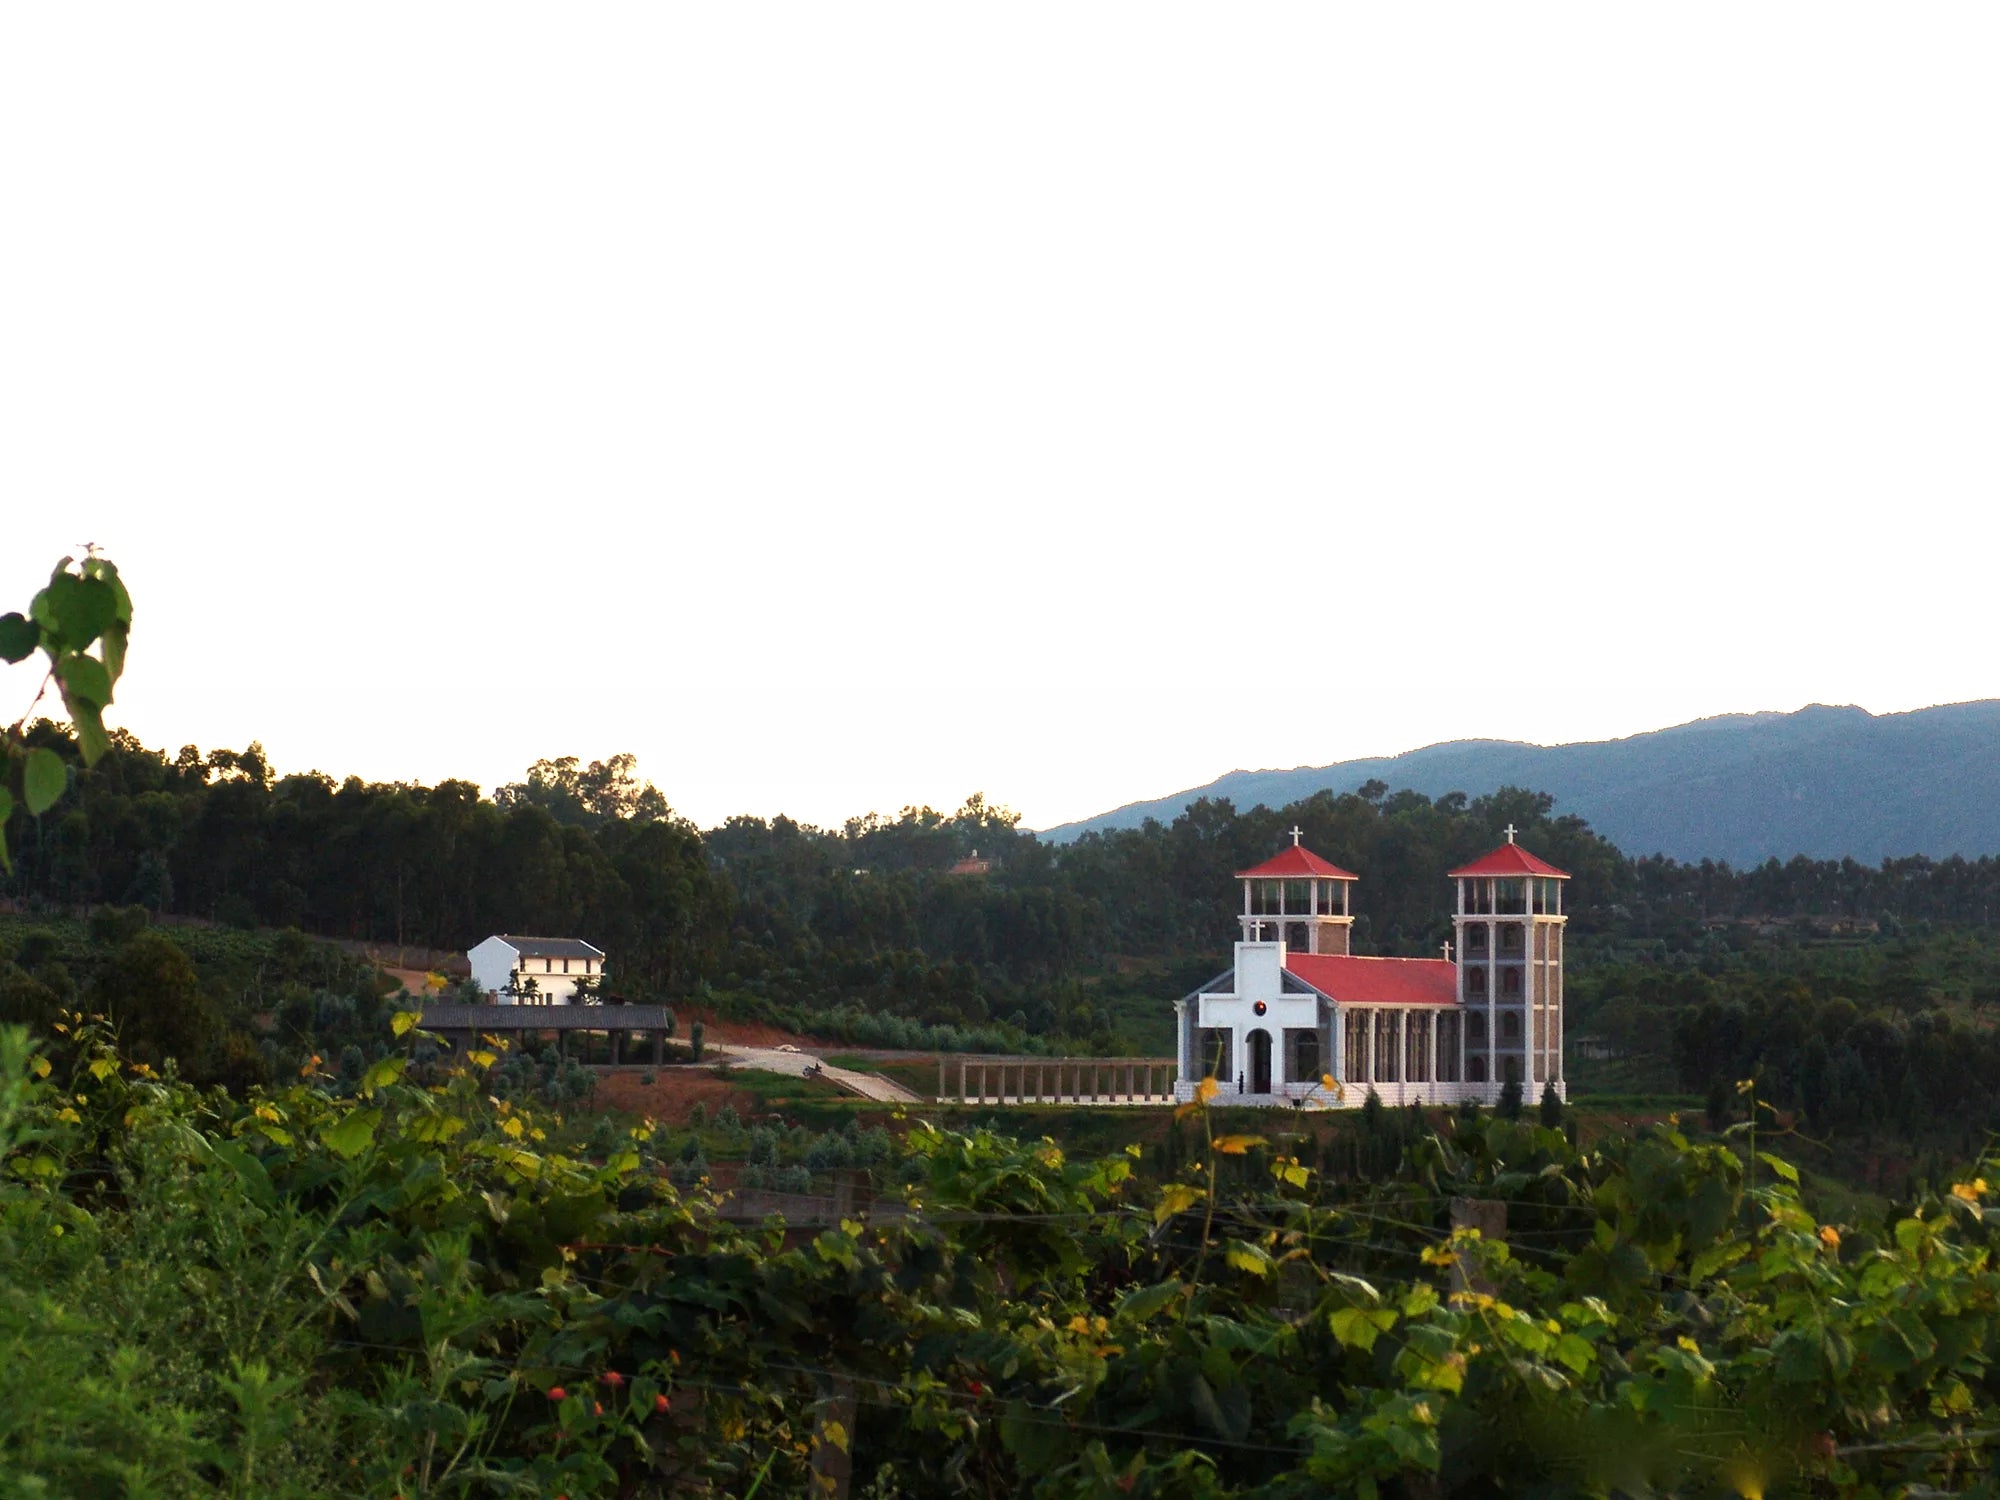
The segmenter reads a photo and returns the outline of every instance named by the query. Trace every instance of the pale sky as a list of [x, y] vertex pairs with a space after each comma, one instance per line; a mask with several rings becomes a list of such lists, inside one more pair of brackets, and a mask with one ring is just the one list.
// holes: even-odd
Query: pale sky
[[[1251, 767], [1315, 764], [1472, 735], [1550, 742], [1618, 736], [1710, 714], [1839, 701], [1881, 712], [2000, 694], [1991, 664], [2000, 438], [2000, 11], [1989, 5], [1110, 5], [8, 6], [0, 22], [0, 610], [19, 607], [61, 553], [93, 540], [123, 567], [139, 611], [114, 722], [163, 747], [264, 744], [280, 769], [498, 784], [541, 755], [633, 753], [678, 808], [706, 825], [737, 811], [821, 820], [984, 792], [1042, 827]], [[0, 671], [0, 718], [18, 715], [34, 684]]]

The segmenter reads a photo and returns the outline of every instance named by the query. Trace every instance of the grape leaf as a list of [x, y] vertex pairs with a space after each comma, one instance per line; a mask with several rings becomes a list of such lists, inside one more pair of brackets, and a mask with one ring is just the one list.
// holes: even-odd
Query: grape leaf
[[31, 815], [39, 816], [55, 803], [67, 788], [68, 780], [67, 766], [53, 750], [38, 746], [27, 754], [23, 774], [24, 804]]
[[36, 625], [17, 611], [0, 617], [0, 659], [10, 663], [17, 663], [25, 659], [37, 649], [40, 641], [40, 631]]

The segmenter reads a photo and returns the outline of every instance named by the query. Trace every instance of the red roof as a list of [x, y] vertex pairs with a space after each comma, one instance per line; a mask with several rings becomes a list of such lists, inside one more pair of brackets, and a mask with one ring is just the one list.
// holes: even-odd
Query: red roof
[[1512, 842], [1501, 845], [1469, 864], [1449, 872], [1448, 878], [1473, 877], [1505, 877], [1538, 876], [1568, 879], [1569, 875]]
[[1294, 878], [1313, 877], [1348, 880], [1358, 880], [1358, 876], [1335, 865], [1302, 847], [1294, 846], [1285, 849], [1277, 856], [1253, 868], [1236, 872], [1236, 878]]
[[1285, 968], [1338, 1002], [1363, 1005], [1382, 1004], [1452, 1005], [1457, 1003], [1456, 964], [1445, 960], [1287, 953]]

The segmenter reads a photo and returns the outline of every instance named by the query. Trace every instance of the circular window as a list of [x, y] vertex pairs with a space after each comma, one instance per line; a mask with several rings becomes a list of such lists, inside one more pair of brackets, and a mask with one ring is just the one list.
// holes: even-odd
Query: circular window
[[1253, 1003], [1253, 1010], [1256, 1015], [1261, 1017], [1267, 1014], [1268, 1007], [1266, 1002], [1260, 1000]]

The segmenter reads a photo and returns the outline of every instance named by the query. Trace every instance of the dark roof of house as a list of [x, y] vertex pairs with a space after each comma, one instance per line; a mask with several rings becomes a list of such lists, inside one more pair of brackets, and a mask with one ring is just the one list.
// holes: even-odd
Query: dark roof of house
[[584, 941], [571, 938], [550, 938], [499, 934], [500, 939], [524, 956], [560, 958], [601, 958], [605, 956], [604, 951]]

